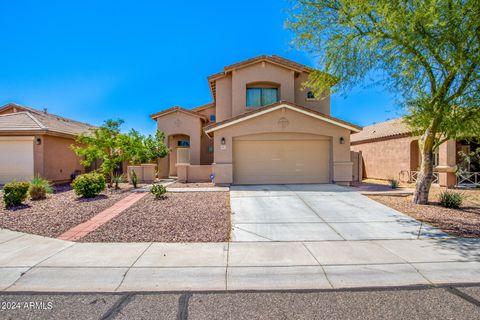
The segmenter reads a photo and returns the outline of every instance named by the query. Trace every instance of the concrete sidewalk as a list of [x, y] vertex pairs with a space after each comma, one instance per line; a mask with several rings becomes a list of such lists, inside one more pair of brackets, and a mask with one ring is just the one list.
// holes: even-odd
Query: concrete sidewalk
[[100, 292], [207, 290], [319, 289], [362, 287], [396, 286], [420, 284], [465, 283], [480, 282], [480, 240], [455, 239], [417, 240], [331, 241], [305, 242], [190, 243], [186, 244], [164, 243], [77, 243], [48, 238], [0, 229], [0, 291], [69, 291]]

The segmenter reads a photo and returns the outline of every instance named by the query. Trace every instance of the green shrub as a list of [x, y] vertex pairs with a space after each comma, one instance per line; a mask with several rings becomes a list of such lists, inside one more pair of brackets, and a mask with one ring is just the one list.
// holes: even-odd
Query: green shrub
[[84, 174], [77, 176], [71, 185], [74, 189], [77, 195], [85, 198], [91, 198], [96, 196], [106, 188], [106, 181], [104, 175], [97, 173], [87, 173], [89, 174]]
[[448, 190], [442, 192], [439, 196], [440, 205], [447, 208], [456, 208], [454, 209], [460, 208], [463, 202], [465, 196], [463, 194], [456, 192]]
[[23, 201], [27, 198], [29, 187], [29, 182], [21, 182], [13, 181], [6, 184], [3, 189], [4, 194], [3, 195], [3, 200], [7, 208], [9, 207], [21, 205]]
[[130, 178], [134, 188], [136, 189], [138, 184], [138, 178], [136, 174], [135, 170], [132, 170], [130, 174]]
[[152, 185], [150, 192], [154, 195], [156, 199], [159, 199], [163, 197], [166, 192], [166, 187], [160, 184], [156, 184]]
[[28, 192], [30, 196], [31, 200], [36, 200], [45, 199], [47, 193], [52, 193], [53, 189], [49, 181], [40, 177], [41, 176], [37, 176], [30, 181], [30, 184]]
[[400, 183], [399, 182], [399, 181], [395, 179], [390, 179], [392, 180], [389, 180], [390, 187], [393, 189], [397, 189], [398, 188]]
[[123, 176], [122, 174], [118, 175], [116, 173], [113, 177], [114, 186], [115, 190], [119, 190], [120, 189], [119, 185], [122, 181], [123, 183]]

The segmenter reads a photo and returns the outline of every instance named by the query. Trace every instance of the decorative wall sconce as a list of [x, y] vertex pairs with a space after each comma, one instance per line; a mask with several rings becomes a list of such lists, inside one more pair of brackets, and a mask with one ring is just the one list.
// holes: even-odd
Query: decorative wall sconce
[[221, 139], [221, 145], [225, 145], [226, 144], [226, 140], [223, 136]]
[[339, 142], [340, 144], [344, 144], [345, 142], [345, 141], [344, 137], [340, 137]]
[[41, 138], [36, 138], [35, 142], [37, 146], [38, 145], [41, 145], [42, 141]]

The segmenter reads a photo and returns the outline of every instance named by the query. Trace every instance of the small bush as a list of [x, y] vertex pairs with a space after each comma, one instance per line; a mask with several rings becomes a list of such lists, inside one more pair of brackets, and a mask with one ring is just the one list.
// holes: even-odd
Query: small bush
[[156, 184], [152, 185], [150, 192], [154, 195], [156, 199], [159, 199], [163, 197], [166, 192], [166, 187], [160, 184]]
[[135, 171], [133, 170], [132, 169], [130, 176], [130, 178], [134, 188], [136, 189], [138, 184], [138, 178]]
[[75, 193], [79, 196], [86, 198], [91, 198], [96, 196], [106, 188], [106, 182], [105, 178], [102, 174], [96, 173], [87, 173], [89, 174], [84, 174], [77, 176], [71, 185], [74, 189]]
[[465, 196], [463, 194], [456, 192], [448, 190], [444, 191], [439, 195], [440, 205], [447, 208], [456, 208], [454, 209], [460, 208], [463, 202]]
[[400, 183], [399, 182], [399, 181], [395, 179], [390, 179], [392, 180], [389, 180], [390, 187], [393, 189], [397, 189], [398, 188]]
[[28, 182], [21, 182], [13, 181], [6, 184], [3, 189], [4, 194], [3, 195], [3, 200], [7, 208], [15, 206], [21, 205], [23, 201], [27, 198], [28, 191], [30, 186]]
[[114, 186], [115, 190], [119, 190], [120, 189], [119, 185], [122, 181], [123, 183], [123, 176], [122, 174], [118, 175], [115, 174], [113, 177]]
[[41, 176], [37, 176], [30, 181], [29, 192], [28, 190], [31, 200], [38, 200], [45, 199], [47, 193], [52, 193], [53, 189], [49, 181], [40, 177]]

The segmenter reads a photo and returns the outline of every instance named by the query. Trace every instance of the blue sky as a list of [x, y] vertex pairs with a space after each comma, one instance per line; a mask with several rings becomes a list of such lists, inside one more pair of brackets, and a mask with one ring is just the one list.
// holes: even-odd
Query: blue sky
[[[306, 53], [293, 49], [290, 43], [292, 35], [284, 26], [289, 2], [284, 0], [240, 1], [155, 1], [136, 0], [94, 1], [28, 1], [17, 0], [0, 2], [0, 104], [14, 102], [37, 108], [48, 108], [49, 112], [97, 125], [109, 118], [121, 118], [125, 120], [124, 129], [134, 128], [144, 133], [152, 133], [156, 125], [148, 116], [153, 113], [175, 105], [191, 108], [212, 101], [206, 77], [222, 70], [223, 66], [262, 54], [276, 54], [315, 67], [315, 60]], [[331, 102], [332, 115], [360, 125], [367, 125], [398, 116], [399, 112], [392, 95], [383, 88], [356, 88], [346, 96], [334, 95]]]

